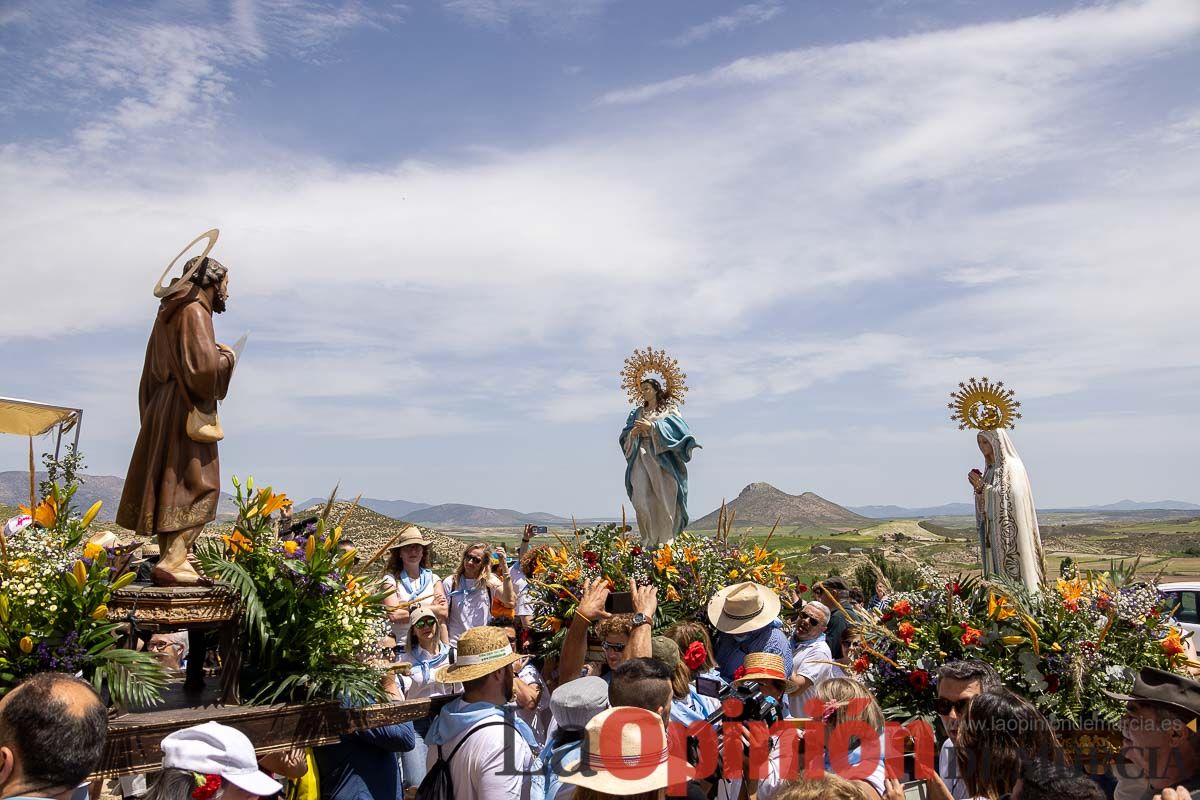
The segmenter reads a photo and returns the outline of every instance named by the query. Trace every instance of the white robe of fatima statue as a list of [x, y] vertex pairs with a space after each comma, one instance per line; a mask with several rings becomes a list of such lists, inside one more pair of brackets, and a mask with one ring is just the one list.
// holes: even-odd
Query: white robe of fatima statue
[[1024, 465], [1006, 430], [981, 431], [993, 450], [993, 464], [985, 471], [981, 502], [977, 504], [977, 517], [987, 548], [986, 555], [988, 572], [1020, 584], [1033, 594], [1039, 591], [1045, 579], [1042, 545], [1030, 482]]

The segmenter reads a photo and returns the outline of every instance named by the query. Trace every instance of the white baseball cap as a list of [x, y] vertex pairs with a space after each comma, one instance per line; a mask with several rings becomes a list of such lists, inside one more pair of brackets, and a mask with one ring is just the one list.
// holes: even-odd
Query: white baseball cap
[[169, 734], [160, 744], [163, 755], [163, 768], [173, 768], [206, 775], [217, 775], [249, 793], [260, 797], [273, 795], [283, 789], [282, 785], [259, 770], [253, 745], [243, 733], [231, 727], [214, 722], [208, 722]]

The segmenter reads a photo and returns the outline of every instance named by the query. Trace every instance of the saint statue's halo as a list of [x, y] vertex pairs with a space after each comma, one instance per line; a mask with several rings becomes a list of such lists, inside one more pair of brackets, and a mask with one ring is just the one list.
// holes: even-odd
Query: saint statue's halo
[[639, 406], [643, 404], [641, 385], [644, 380], [654, 378], [661, 380], [666, 397], [666, 403], [672, 405], [683, 405], [688, 388], [686, 382], [687, 375], [682, 372], [676, 359], [669, 357], [664, 350], [655, 350], [649, 346], [642, 350], [635, 349], [633, 355], [625, 359], [622, 375], [622, 386], [625, 390], [632, 405]]
[[1014, 399], [1014, 391], [1005, 388], [1003, 382], [991, 383], [986, 376], [978, 381], [973, 376], [967, 382], [959, 382], [959, 389], [951, 394], [952, 402], [947, 405], [952, 411], [951, 420], [959, 423], [959, 430], [970, 428], [982, 431], [990, 431], [1002, 428], [1014, 429], [1016, 420], [1023, 416], [1017, 410], [1021, 404]]
[[[161, 299], [185, 288], [188, 282], [200, 267], [213, 248], [219, 236], [219, 230], [214, 228], [201, 234], [184, 247], [180, 252], [169, 264], [155, 284], [153, 291], [154, 296]], [[162, 282], [168, 275], [182, 256], [203, 239], [207, 239], [206, 245], [199, 257], [195, 259], [191, 267], [179, 280], [164, 286]]]

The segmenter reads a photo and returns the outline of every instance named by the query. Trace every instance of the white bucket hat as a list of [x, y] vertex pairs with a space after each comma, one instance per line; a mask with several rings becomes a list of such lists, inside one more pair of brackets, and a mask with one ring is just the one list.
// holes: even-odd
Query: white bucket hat
[[[561, 778], [561, 782], [584, 787], [609, 795], [628, 795], [649, 792], [668, 787], [671, 775], [667, 736], [660, 716], [646, 709], [627, 707], [613, 707], [598, 714], [587, 723], [584, 740], [579, 752], [565, 757], [562, 765], [567, 774]], [[642, 734], [646, 731], [656, 731], [658, 735], [644, 741]], [[678, 764], [678, 774], [684, 774], [685, 765]]]
[[282, 790], [283, 786], [262, 772], [258, 766], [253, 745], [242, 732], [215, 722], [209, 722], [169, 734], [160, 744], [163, 755], [163, 768], [173, 768], [205, 775], [217, 775], [249, 793], [260, 797], [273, 795]]

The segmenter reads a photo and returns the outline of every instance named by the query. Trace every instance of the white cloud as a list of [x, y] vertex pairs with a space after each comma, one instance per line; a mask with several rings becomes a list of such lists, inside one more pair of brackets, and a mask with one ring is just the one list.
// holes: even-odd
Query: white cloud
[[[1163, 95], [1163, 118], [1127, 118], [1128, 79], [1178, 67], [1171, 58], [1198, 38], [1200, 12], [1190, 3], [1156, 0], [1085, 7], [1070, 13], [749, 59], [681, 81], [692, 93], [658, 85], [627, 91], [618, 110], [592, 109], [588, 129], [547, 146], [349, 170], [310, 154], [217, 152], [201, 130], [194, 150], [167, 161], [115, 139], [110, 146], [127, 157], [104, 165], [42, 144], [0, 147], [0, 186], [0, 227], [7, 253], [6, 288], [15, 297], [41, 296], [51, 275], [56, 281], [53, 325], [11, 314], [0, 318], [0, 339], [9, 353], [71, 333], [143, 335], [154, 307], [147, 285], [184, 242], [213, 224], [224, 231], [216, 255], [232, 268], [234, 297], [218, 328], [228, 339], [251, 327], [252, 347], [229, 414], [250, 429], [317, 431], [323, 436], [368, 436], [374, 419], [409, 434], [569, 428], [582, 475], [603, 475], [624, 403], [615, 373], [631, 348], [653, 343], [679, 357], [693, 385], [686, 411], [709, 439], [695, 478], [701, 498], [779, 471], [795, 486], [819, 479], [844, 487], [869, 482], [895, 492], [846, 497], [861, 502], [940, 502], [962, 489], [951, 433], [932, 437], [950, 387], [971, 373], [1002, 377], [1033, 402], [1069, 397], [1097, 405], [1090, 388], [1147, 370], [1182, 370], [1200, 362], [1200, 324], [1189, 305], [1200, 289], [1191, 261], [1199, 244], [1200, 151], [1168, 136], [1188, 134], [1195, 98]], [[145, 113], [199, 115], [234, 87], [217, 60], [210, 74], [164, 73], [181, 88], [173, 94], [133, 93]], [[805, 453], [785, 459], [758, 431], [793, 430], [792, 418], [745, 420], [748, 409], [784, 406], [789, 399], [807, 430], [841, 430], [835, 438], [790, 434]], [[843, 408], [810, 409], [811, 397], [837, 393], [887, 419], [891, 440], [833, 421]], [[1163, 495], [1183, 493], [1170, 467], [1184, 456], [1156, 426]], [[278, 375], [336, 375], [337, 383], [304, 385], [280, 397]], [[102, 60], [97, 80], [113, 80], [154, 71]], [[902, 450], [925, 440], [931, 452], [920, 470], [899, 462]], [[246, 40], [266, 34], [257, 15], [240, 21]], [[954, 482], [930, 487], [928, 476], [950, 465]], [[1134, 439], [1123, 437], [1118, 458], [1136, 457]], [[1079, 490], [1077, 478], [1055, 486], [1056, 497]], [[140, 362], [141, 340], [125, 346], [125, 358]], [[1043, 471], [1066, 458], [1050, 454]]]
[[570, 33], [602, 13], [613, 0], [575, 0], [571, 2], [560, 2], [556, 0], [441, 0], [441, 4], [448, 11], [472, 23], [497, 28], [507, 27], [518, 19], [528, 19], [541, 33], [556, 34]]
[[668, 44], [678, 47], [683, 47], [704, 41], [716, 35], [729, 33], [744, 27], [763, 24], [783, 13], [784, 9], [780, 0], [767, 0], [763, 2], [748, 3], [738, 7], [731, 13], [719, 16], [691, 27], [678, 36], [668, 40]]

